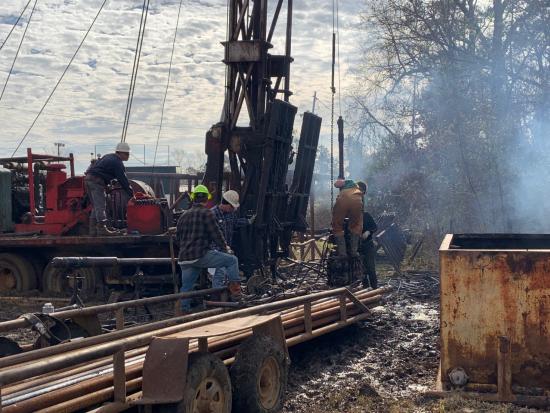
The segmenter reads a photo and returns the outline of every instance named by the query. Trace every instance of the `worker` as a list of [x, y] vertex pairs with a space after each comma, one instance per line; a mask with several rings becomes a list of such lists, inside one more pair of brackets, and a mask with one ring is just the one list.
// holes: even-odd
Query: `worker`
[[[364, 276], [362, 282], [365, 288], [369, 287], [376, 289], [378, 285], [375, 263], [375, 258], [376, 252], [373, 237], [374, 234], [377, 230], [377, 226], [372, 216], [365, 209], [363, 212], [363, 232], [361, 236], [361, 240], [359, 246], [359, 251], [362, 261]], [[359, 181], [357, 185], [365, 198], [368, 188], [366, 183]], [[364, 210], [366, 206], [366, 202], [363, 202]]]
[[116, 145], [115, 153], [105, 155], [91, 165], [86, 172], [85, 181], [86, 191], [92, 205], [92, 211], [90, 217], [90, 235], [117, 235], [118, 231], [113, 231], [108, 228], [108, 224], [106, 212], [106, 187], [114, 178], [118, 181], [122, 188], [128, 195], [131, 199], [133, 193], [126, 175], [123, 162], [129, 160], [130, 148], [126, 142], [121, 142]]
[[[215, 216], [218, 225], [223, 234], [226, 241], [230, 247], [233, 248], [233, 234], [235, 229], [249, 225], [253, 223], [254, 218], [240, 218], [237, 213], [240, 203], [239, 194], [234, 190], [228, 190], [222, 194], [222, 198], [221, 203], [215, 206], [211, 209]], [[227, 279], [230, 291], [237, 288], [240, 292], [240, 278], [231, 279], [223, 268], [218, 268], [214, 273], [212, 279], [212, 287], [217, 288], [222, 287]], [[236, 293], [233, 291], [234, 298]], [[216, 249], [215, 245], [211, 246]]]
[[341, 189], [333, 208], [332, 215], [332, 226], [333, 234], [336, 240], [337, 252], [339, 256], [346, 256], [346, 244], [344, 234], [344, 219], [349, 218], [348, 226], [350, 233], [350, 248], [349, 255], [357, 258], [359, 241], [362, 233], [363, 223], [363, 194], [359, 188], [353, 180], [345, 180], [340, 178], [335, 181], [335, 187]]
[[[191, 291], [195, 285], [201, 269], [212, 268], [223, 268], [230, 280], [239, 280], [238, 260], [228, 245], [216, 221], [214, 213], [205, 206], [212, 197], [205, 185], [199, 185], [192, 191], [191, 198], [193, 203], [190, 209], [184, 212], [177, 221], [176, 237], [179, 247], [178, 261], [182, 271], [182, 279], [181, 292]], [[190, 300], [185, 298], [182, 302], [182, 310], [187, 313], [190, 309]], [[240, 295], [240, 282], [233, 292]], [[212, 243], [216, 244], [218, 250], [212, 249]]]

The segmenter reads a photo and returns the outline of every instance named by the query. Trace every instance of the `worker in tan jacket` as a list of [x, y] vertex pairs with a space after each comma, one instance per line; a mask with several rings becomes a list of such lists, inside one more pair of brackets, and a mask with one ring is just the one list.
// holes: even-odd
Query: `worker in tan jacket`
[[337, 179], [334, 185], [341, 190], [337, 198], [332, 211], [332, 229], [336, 242], [338, 255], [342, 256], [346, 256], [346, 245], [344, 235], [344, 223], [345, 217], [349, 219], [348, 227], [350, 232], [350, 245], [351, 249], [349, 256], [358, 256], [358, 247], [360, 238], [363, 232], [363, 193], [353, 180], [349, 180]]

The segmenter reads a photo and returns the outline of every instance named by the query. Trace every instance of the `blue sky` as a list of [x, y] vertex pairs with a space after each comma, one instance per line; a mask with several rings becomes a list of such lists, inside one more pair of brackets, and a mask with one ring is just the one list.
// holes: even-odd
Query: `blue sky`
[[[62, 151], [76, 153], [80, 171], [94, 150], [105, 154], [120, 138], [132, 66], [142, 0], [109, 0], [77, 58], [19, 152], [30, 146], [38, 152], [54, 152], [54, 142], [66, 143]], [[201, 163], [206, 129], [219, 120], [223, 100], [224, 80], [223, 48], [220, 43], [225, 37], [226, 0], [184, 0], [173, 64], [171, 83], [166, 104], [163, 130], [161, 135], [158, 162], [166, 163], [168, 152], [180, 149], [186, 152], [189, 164]], [[72, 56], [103, 0], [39, 0], [8, 85], [0, 104], [0, 157], [9, 156], [25, 133]], [[135, 149], [131, 163], [138, 165], [144, 162], [151, 162], [157, 135], [179, 0], [152, 0], [127, 140]], [[291, 89], [295, 92], [290, 101], [298, 107], [300, 113], [311, 109], [313, 94], [316, 90], [322, 104], [317, 106], [323, 119], [322, 142], [327, 142], [330, 130], [330, 72], [332, 19], [332, 0], [294, 0], [293, 57]], [[364, 3], [360, 1], [340, 1], [340, 36], [341, 92], [344, 97], [354, 83], [347, 70], [358, 61], [360, 45], [359, 15]], [[4, 84], [30, 13], [30, 7], [9, 40], [0, 52], [0, 88]], [[0, 5], [0, 43], [4, 40], [27, 0], [1, 0]], [[285, 32], [280, 24], [274, 40], [276, 53], [283, 39], [276, 36]], [[297, 117], [296, 130], [301, 126]]]

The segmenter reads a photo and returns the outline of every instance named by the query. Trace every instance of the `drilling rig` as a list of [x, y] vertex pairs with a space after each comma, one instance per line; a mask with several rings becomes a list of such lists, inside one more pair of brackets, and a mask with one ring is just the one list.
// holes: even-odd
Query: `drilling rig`
[[[274, 273], [277, 258], [288, 255], [292, 231], [306, 231], [306, 214], [322, 118], [308, 112], [304, 114], [292, 180], [286, 178], [293, 148], [293, 126], [297, 108], [288, 102], [291, 96], [290, 81], [293, 0], [277, 0], [272, 18], [268, 24], [268, 0], [229, 1], [227, 39], [223, 44], [225, 48], [224, 61], [226, 65], [226, 94], [220, 122], [213, 125], [206, 135], [205, 145], [207, 163], [204, 181], [219, 200], [222, 188], [222, 181], [226, 152], [231, 173], [230, 186], [241, 194], [241, 215], [255, 215], [253, 227], [241, 229], [237, 237], [236, 251], [243, 271], [249, 276], [255, 270], [269, 265]], [[274, 32], [282, 14], [286, 17], [285, 25], [284, 54], [271, 54]], [[287, 8], [281, 15], [284, 4]]]

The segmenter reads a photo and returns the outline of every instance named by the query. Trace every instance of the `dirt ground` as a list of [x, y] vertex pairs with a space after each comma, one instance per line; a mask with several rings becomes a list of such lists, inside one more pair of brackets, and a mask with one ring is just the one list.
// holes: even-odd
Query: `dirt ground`
[[[423, 397], [422, 392], [433, 388], [439, 361], [439, 281], [437, 273], [426, 271], [407, 272], [404, 277], [395, 277], [390, 269], [380, 266], [380, 284], [390, 284], [395, 288], [383, 305], [373, 309], [371, 317], [359, 324], [290, 349], [291, 365], [284, 413], [334, 413], [387, 412], [391, 413], [412, 412], [457, 412], [470, 413], [483, 412], [514, 413], [539, 412], [544, 410], [527, 409], [505, 404], [491, 404], [452, 398], [444, 400], [434, 400]], [[9, 320], [27, 312], [39, 311], [44, 303], [35, 295], [15, 300], [0, 300], [0, 320]], [[21, 330], [8, 334], [21, 343], [33, 343], [36, 339], [36, 334], [27, 330]], [[67, 303], [53, 303], [58, 307]]]
[[439, 362], [439, 287], [437, 274], [429, 272], [408, 273], [406, 278], [388, 278], [388, 270], [381, 278], [382, 284], [388, 283], [394, 286], [394, 291], [383, 306], [373, 309], [371, 317], [362, 323], [291, 349], [291, 364], [285, 413], [334, 413], [385, 412], [395, 413], [408, 412], [538, 412], [542, 410], [527, 409], [505, 404], [484, 403], [453, 398], [442, 400], [423, 398], [422, 393], [433, 388]]

